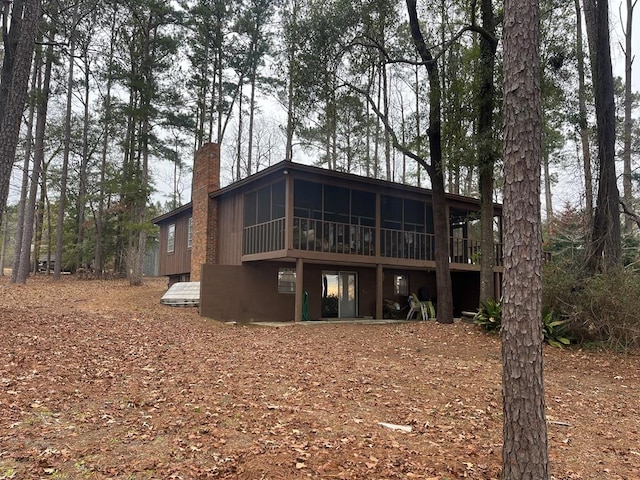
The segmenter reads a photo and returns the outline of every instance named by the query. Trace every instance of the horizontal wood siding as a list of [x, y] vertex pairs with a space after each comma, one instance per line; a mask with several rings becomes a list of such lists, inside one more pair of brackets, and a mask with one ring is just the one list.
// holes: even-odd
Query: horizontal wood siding
[[[191, 249], [188, 245], [188, 221], [192, 214], [190, 209], [177, 215], [166, 221], [160, 223], [159, 254], [159, 276], [186, 274], [191, 271]], [[167, 253], [167, 245], [169, 226], [175, 223], [175, 240], [173, 253]]]
[[240, 195], [234, 195], [219, 197], [218, 224], [219, 231], [218, 234], [218, 264], [225, 265], [241, 265], [243, 238], [243, 197], [241, 193]]

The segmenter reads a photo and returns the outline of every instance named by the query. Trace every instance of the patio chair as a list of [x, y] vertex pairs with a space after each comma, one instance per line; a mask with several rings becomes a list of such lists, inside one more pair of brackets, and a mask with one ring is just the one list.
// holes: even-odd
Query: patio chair
[[434, 307], [431, 301], [420, 301], [415, 293], [412, 293], [408, 300], [410, 309], [407, 316], [407, 320], [411, 319], [414, 313], [418, 314], [420, 315], [419, 319], [424, 320], [435, 317]]

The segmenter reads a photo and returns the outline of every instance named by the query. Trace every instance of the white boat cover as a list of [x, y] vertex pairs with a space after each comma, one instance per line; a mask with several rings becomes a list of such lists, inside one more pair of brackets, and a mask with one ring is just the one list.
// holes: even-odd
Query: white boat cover
[[200, 297], [200, 282], [178, 282], [173, 284], [161, 298], [160, 303], [171, 306], [198, 306]]

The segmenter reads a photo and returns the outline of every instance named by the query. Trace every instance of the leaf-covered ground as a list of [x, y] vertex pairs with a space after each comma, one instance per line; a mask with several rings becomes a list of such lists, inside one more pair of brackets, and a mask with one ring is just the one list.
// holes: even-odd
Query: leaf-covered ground
[[[194, 309], [165, 307], [158, 303], [167, 282], [149, 278], [143, 287], [131, 288], [122, 280], [90, 281], [66, 277], [59, 283], [40, 277], [21, 287], [0, 279], [0, 478], [33, 479], [157, 479], [225, 478], [256, 479], [336, 478], [351, 479], [498, 479], [500, 472], [502, 431], [500, 345], [498, 337], [480, 333], [473, 325], [461, 323], [446, 327], [432, 322], [377, 325], [353, 324], [298, 325], [279, 327], [232, 326], [201, 318]], [[554, 479], [640, 479], [640, 357], [545, 347], [547, 408], [551, 469]], [[382, 426], [380, 422], [412, 428], [410, 433]]]

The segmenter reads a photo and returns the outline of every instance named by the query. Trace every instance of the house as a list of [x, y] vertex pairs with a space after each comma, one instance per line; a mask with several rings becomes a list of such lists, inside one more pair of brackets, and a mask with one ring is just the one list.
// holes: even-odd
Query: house
[[[436, 302], [433, 213], [430, 190], [284, 161], [220, 189], [220, 152], [218, 144], [207, 144], [195, 154], [192, 202], [153, 220], [160, 226], [159, 274], [168, 276], [171, 281], [201, 281], [200, 311], [203, 316], [226, 321], [299, 321], [303, 319], [348, 318], [383, 318], [383, 300], [393, 300], [405, 307], [409, 293], [419, 292]], [[454, 313], [477, 308], [479, 296], [480, 248], [479, 203], [477, 199], [447, 194], [447, 207], [450, 224], [450, 263], [453, 289]], [[502, 272], [501, 229], [501, 206], [495, 204], [496, 259], [495, 276], [498, 289]]]

